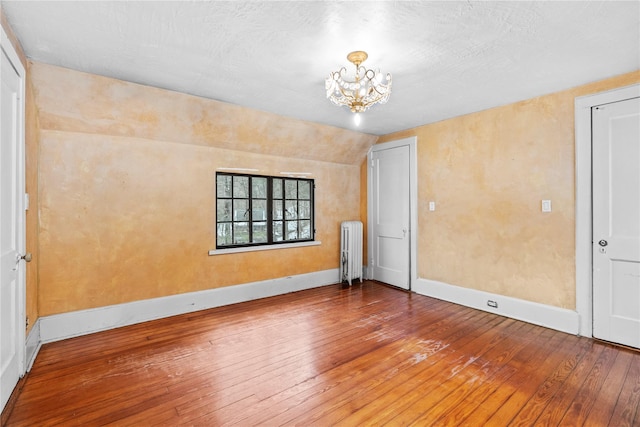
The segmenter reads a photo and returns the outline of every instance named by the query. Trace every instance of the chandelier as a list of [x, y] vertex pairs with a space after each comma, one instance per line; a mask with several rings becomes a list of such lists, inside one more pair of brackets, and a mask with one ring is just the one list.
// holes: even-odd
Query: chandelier
[[[338, 106], [348, 106], [353, 113], [361, 113], [365, 111], [374, 104], [378, 103], [383, 104], [388, 101], [390, 95], [392, 82], [390, 73], [386, 73], [386, 82], [380, 70], [373, 71], [360, 65], [369, 57], [365, 51], [355, 51], [348, 54], [347, 59], [356, 66], [355, 76], [351, 80], [346, 77], [347, 71], [344, 66], [338, 71], [332, 72], [325, 82], [326, 94], [328, 99]], [[355, 119], [358, 120], [358, 114]]]

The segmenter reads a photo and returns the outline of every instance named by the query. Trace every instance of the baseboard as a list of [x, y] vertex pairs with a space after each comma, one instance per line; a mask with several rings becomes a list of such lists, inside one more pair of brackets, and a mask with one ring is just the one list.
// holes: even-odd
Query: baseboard
[[[417, 293], [473, 308], [493, 313], [575, 335], [579, 335], [579, 316], [577, 312], [570, 310], [510, 297], [462, 287], [427, 279], [418, 279], [411, 290]], [[497, 307], [490, 307], [486, 304], [489, 300], [495, 302]]]
[[368, 266], [369, 265], [363, 265], [363, 277], [368, 280], [372, 278], [373, 276], [373, 268]]
[[38, 353], [42, 343], [40, 329], [41, 319], [37, 319], [26, 338], [25, 343], [26, 368], [26, 372], [30, 371]]
[[47, 343], [115, 328], [171, 316], [277, 295], [339, 283], [339, 269], [331, 269], [322, 271], [256, 282], [176, 295], [60, 314], [42, 317], [39, 320], [39, 333], [41, 343]]

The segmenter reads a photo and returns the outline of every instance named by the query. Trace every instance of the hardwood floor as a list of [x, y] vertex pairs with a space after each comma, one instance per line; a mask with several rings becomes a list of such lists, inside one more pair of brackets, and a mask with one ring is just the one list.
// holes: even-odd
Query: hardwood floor
[[507, 425], [620, 426], [640, 425], [640, 353], [402, 291], [369, 281], [350, 288], [336, 285], [183, 315], [44, 345], [8, 418], [7, 426], [92, 425], [142, 426], [147, 425], [268, 425], [398, 425], [503, 426]]

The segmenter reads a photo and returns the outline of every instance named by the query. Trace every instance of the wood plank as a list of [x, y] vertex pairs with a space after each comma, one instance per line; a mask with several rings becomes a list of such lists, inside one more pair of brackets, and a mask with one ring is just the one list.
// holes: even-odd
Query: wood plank
[[629, 350], [621, 351], [617, 348], [615, 349], [616, 359], [608, 373], [599, 395], [607, 397], [603, 399], [595, 399], [591, 404], [589, 413], [584, 425], [594, 427], [598, 426], [609, 425], [615, 406], [610, 403], [613, 401], [618, 401], [621, 390], [621, 384], [623, 384], [627, 376], [629, 368], [634, 357], [635, 353]]
[[[450, 378], [459, 377], [463, 371], [483, 354], [485, 346], [489, 346], [501, 332], [522, 325], [512, 320], [496, 317], [499, 323], [489, 324], [490, 328], [479, 329], [465, 341], [458, 341], [448, 354], [435, 365], [431, 365], [428, 369], [417, 371], [413, 369], [407, 373], [407, 379], [397, 376], [384, 384], [382, 388], [386, 391], [380, 397], [354, 412], [344, 419], [344, 423], [369, 423], [374, 421], [382, 423], [407, 424], [418, 415], [412, 411], [416, 405], [420, 407], [419, 412], [429, 404], [424, 401], [432, 399], [437, 400], [438, 391]], [[484, 348], [476, 353], [469, 352], [469, 349]], [[415, 390], [422, 390], [422, 393], [415, 393]], [[341, 413], [346, 414], [345, 407]]]
[[[509, 372], [504, 373], [507, 377], [505, 381], [491, 381], [487, 394], [480, 398], [480, 404], [470, 408], [451, 408], [466, 413], [462, 417], [458, 425], [467, 425], [471, 426], [484, 425], [490, 425], [489, 419], [505, 405], [514, 395], [523, 391], [521, 385], [531, 382], [532, 376], [530, 367], [535, 366], [539, 370], [554, 363], [553, 357], [549, 357], [550, 352], [557, 350], [567, 343], [562, 336], [550, 330], [543, 330], [539, 337], [532, 341], [532, 345], [525, 347], [525, 351], [530, 353], [528, 362], [524, 365], [515, 363], [506, 365]], [[512, 406], [512, 410], [517, 410], [517, 403]]]
[[[523, 375], [518, 375], [517, 382], [511, 383], [505, 389], [499, 390], [499, 394], [509, 393], [509, 396], [486, 421], [486, 426], [498, 426], [513, 422], [515, 418], [538, 393], [537, 401], [543, 401], [553, 395], [558, 383], [562, 381], [580, 359], [584, 356], [589, 340], [581, 340], [574, 337], [568, 337], [555, 348], [548, 352], [545, 359], [534, 369], [522, 370]], [[529, 410], [522, 415], [524, 419]]]
[[[518, 413], [512, 422], [516, 425], [534, 425], [544, 411], [546, 412], [550, 419], [562, 417], [567, 408], [565, 405], [555, 405], [551, 410], [547, 409], [554, 401], [563, 401], [563, 392], [568, 394], [566, 401], [571, 402], [575, 396], [575, 391], [577, 387], [576, 383], [584, 380], [585, 376], [590, 370], [602, 351], [602, 346], [594, 346], [593, 351], [585, 352], [581, 354], [576, 354], [574, 358], [567, 359], [543, 382], [535, 393]], [[573, 377], [574, 381], [570, 381]]]
[[[382, 316], [371, 325], [371, 316], [366, 316], [362, 325], [355, 322], [349, 325], [344, 325], [341, 329], [350, 328], [357, 333], [338, 337], [334, 335], [331, 341], [324, 342], [316, 337], [315, 341], [322, 345], [313, 347], [303, 346], [311, 351], [306, 351], [307, 355], [297, 353], [294, 357], [276, 358], [271, 365], [272, 369], [264, 375], [256, 374], [259, 370], [253, 368], [248, 370], [245, 377], [236, 371], [233, 378], [228, 379], [228, 387], [225, 388], [224, 401], [228, 403], [232, 403], [240, 398], [236, 392], [246, 392], [250, 390], [264, 398], [278, 391], [279, 387], [288, 387], [300, 382], [300, 378], [305, 378], [311, 375], [315, 376], [324, 369], [329, 369], [347, 362], [353, 359], [358, 359], [360, 355], [371, 352], [373, 347], [381, 346], [379, 340], [368, 339], [367, 333], [374, 335], [379, 335], [379, 323], [384, 320], [388, 325], [393, 323], [393, 317]], [[181, 405], [177, 408], [183, 415], [198, 406], [205, 406], [201, 401], [194, 404]], [[315, 361], [313, 371], [309, 373], [306, 362], [311, 356]], [[360, 338], [364, 345], [356, 347], [352, 346], [355, 338]], [[266, 383], [268, 392], [260, 392], [260, 385]], [[222, 378], [216, 378], [216, 382], [219, 386], [226, 379]], [[273, 377], [277, 377], [277, 383], [271, 385]], [[387, 335], [386, 339], [395, 339]]]
[[615, 403], [615, 407], [609, 425], [622, 427], [627, 426], [636, 426], [640, 424], [640, 416], [639, 412], [640, 402], [640, 357], [634, 357], [632, 361], [617, 399]]
[[[404, 365], [386, 365], [380, 374], [366, 376], [353, 384], [343, 384], [303, 402], [287, 412], [284, 417], [280, 416], [267, 420], [267, 422], [277, 424], [286, 422], [299, 423], [317, 422], [327, 423], [329, 419], [337, 418], [335, 414], [328, 415], [336, 411], [349, 412], [356, 409], [365, 402], [375, 400], [378, 395], [384, 392], [392, 378], [402, 382], [412, 379], [413, 373], [408, 372], [416, 363], [415, 353], [408, 353], [403, 356], [405, 360]], [[435, 333], [430, 335], [431, 340], [426, 340], [419, 336], [417, 337], [420, 342], [416, 343], [420, 348], [417, 354], [428, 354], [434, 348], [435, 352], [420, 366], [427, 368], [450, 352], [454, 351], [446, 338]], [[465, 322], [462, 327], [463, 319], [458, 318], [460, 329], [454, 331], [452, 336], [447, 337], [457, 343], [471, 339], [477, 331], [490, 329], [492, 325], [498, 323], [497, 318], [493, 324], [482, 322]], [[479, 315], [485, 317], [488, 315]]]
[[[586, 364], [580, 364], [585, 367], [585, 372], [577, 368], [574, 372], [571, 379], [563, 389], [561, 394], [562, 400], [554, 399], [552, 407], [539, 417], [539, 422], [549, 425], [555, 424], [568, 427], [572, 425], [583, 425], [594, 404], [604, 382], [616, 359], [618, 353], [612, 346], [606, 346], [596, 361], [590, 367]], [[565, 407], [566, 411], [561, 420], [557, 420], [557, 416], [562, 412]], [[586, 357], [582, 361], [590, 360], [590, 358]]]
[[[454, 342], [468, 335], [464, 332], [474, 332], [469, 329], [448, 329], [441, 321], [436, 325], [427, 325], [424, 331], [435, 339], [427, 340], [415, 338], [404, 339], [370, 354], [356, 363], [350, 363], [339, 366], [313, 378], [295, 389], [295, 394], [287, 390], [265, 402], [264, 409], [272, 402], [285, 403], [283, 413], [274, 416], [274, 411], [258, 411], [251, 417], [243, 419], [243, 423], [256, 424], [267, 422], [275, 424], [289, 422], [300, 415], [309, 422], [313, 410], [323, 413], [329, 411], [329, 406], [322, 402], [332, 401], [334, 406], [347, 402], [360, 401], [360, 396], [389, 375], [390, 371], [397, 374], [416, 363], [416, 353], [434, 358], [449, 346], [444, 341]], [[441, 335], [436, 336], [434, 326], [439, 326]], [[482, 323], [476, 323], [480, 328]], [[479, 317], [483, 314], [476, 313]]]
[[[323, 371], [332, 370], [354, 360], [358, 361], [361, 358], [344, 357], [339, 356], [340, 342], [332, 342], [327, 345], [325, 352], [314, 352], [308, 356], [314, 359], [314, 371], [306, 375], [299, 376], [294, 375], [289, 385], [281, 375], [277, 375], [277, 382], [271, 381], [267, 386], [268, 392], [261, 397], [264, 398], [277, 393], [279, 389], [286, 389], [310, 378], [315, 378], [322, 374]], [[349, 337], [348, 340], [342, 343], [345, 347], [355, 349], [359, 352], [370, 353], [372, 349], [365, 349], [370, 345], [374, 344], [379, 347], [386, 345], [386, 342], [392, 342], [396, 339], [384, 330], [387, 328], [400, 325], [402, 323], [385, 321], [380, 318], [371, 323], [372, 318], [368, 316], [363, 321], [361, 326], [358, 321], [350, 322], [356, 330], [360, 331], [357, 336]], [[253, 384], [241, 388], [248, 388], [254, 391], [260, 395], [260, 389]], [[362, 345], [358, 346], [353, 345], [354, 341], [359, 341]], [[406, 327], [409, 323], [404, 322]], [[365, 330], [370, 332], [365, 334]], [[240, 411], [244, 413], [247, 411]]]
[[181, 315], [44, 345], [10, 413], [2, 413], [7, 426], [90, 425], [138, 426], [143, 425], [418, 425], [467, 426], [542, 425], [630, 426], [640, 424], [640, 353], [395, 289], [372, 281], [350, 287], [335, 285]]
[[461, 420], [470, 415], [483, 401], [482, 397], [488, 394], [487, 383], [497, 386], [501, 384], [509, 378], [521, 367], [528, 363], [537, 353], [527, 348], [528, 344], [542, 333], [542, 328], [526, 325], [518, 332], [527, 336], [526, 340], [506, 338], [498, 345], [491, 349], [480, 359], [481, 363], [474, 362], [476, 378], [467, 381], [461, 376], [452, 377], [446, 387], [451, 391], [437, 403], [424, 412], [412, 422], [419, 424], [428, 422], [434, 425], [449, 425], [454, 426], [459, 425]]

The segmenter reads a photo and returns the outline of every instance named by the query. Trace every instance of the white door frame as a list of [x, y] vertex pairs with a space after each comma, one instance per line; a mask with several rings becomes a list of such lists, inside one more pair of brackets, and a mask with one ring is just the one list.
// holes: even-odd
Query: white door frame
[[368, 239], [367, 250], [367, 256], [366, 277], [370, 279], [373, 278], [373, 270], [371, 263], [373, 256], [373, 222], [372, 218], [373, 206], [373, 181], [371, 173], [372, 156], [374, 152], [404, 146], [409, 146], [409, 162], [410, 166], [409, 177], [409, 181], [410, 188], [409, 197], [410, 201], [409, 218], [410, 255], [409, 259], [410, 265], [409, 290], [412, 290], [413, 286], [417, 279], [417, 240], [418, 236], [417, 215], [417, 203], [418, 199], [417, 194], [417, 136], [402, 139], [374, 145], [370, 148], [367, 157], [367, 232]]
[[[26, 71], [14, 47], [2, 26], [0, 26], [0, 54], [5, 54], [16, 71], [20, 80], [18, 121], [17, 128], [18, 145], [16, 155], [18, 160], [17, 169], [17, 207], [21, 219], [18, 225], [17, 249], [19, 254], [26, 254], [26, 229], [25, 204], [25, 90]], [[25, 326], [26, 316], [26, 269], [25, 262], [19, 262], [17, 272], [18, 290], [17, 297], [19, 324], [17, 345], [19, 373], [22, 377], [26, 371]]]
[[593, 337], [593, 304], [592, 273], [593, 269], [592, 252], [592, 177], [592, 151], [591, 108], [600, 105], [640, 97], [640, 84], [633, 85], [581, 97], [575, 98], [575, 132], [576, 214], [575, 218], [576, 224], [575, 242], [576, 248], [575, 264], [576, 282], [576, 310], [579, 316], [579, 335]]

